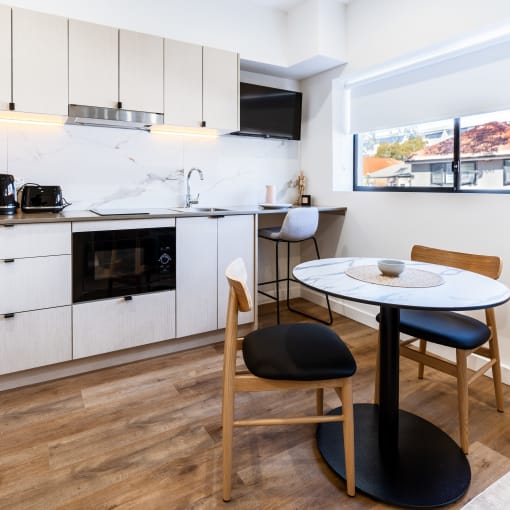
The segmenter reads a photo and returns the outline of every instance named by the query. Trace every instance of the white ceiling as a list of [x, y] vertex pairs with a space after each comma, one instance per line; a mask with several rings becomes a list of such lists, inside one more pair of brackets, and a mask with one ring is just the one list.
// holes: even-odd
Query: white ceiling
[[[295, 6], [302, 2], [304, 0], [248, 0], [252, 3], [258, 4], [262, 6], [270, 7], [281, 10], [285, 11], [289, 11]], [[352, 0], [338, 0], [339, 2], [344, 3], [348, 3]]]

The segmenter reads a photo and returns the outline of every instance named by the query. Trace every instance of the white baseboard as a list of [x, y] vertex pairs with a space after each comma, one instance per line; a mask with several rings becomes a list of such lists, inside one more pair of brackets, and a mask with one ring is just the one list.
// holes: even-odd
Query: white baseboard
[[[355, 302], [338, 299], [330, 296], [330, 302], [332, 310], [344, 316], [375, 329], [379, 328], [375, 317], [377, 312], [372, 312], [365, 310], [358, 306]], [[316, 304], [326, 307], [326, 303], [324, 295], [308, 289], [304, 289], [301, 293], [302, 297]], [[456, 358], [453, 349], [438, 345], [433, 345], [430, 350], [435, 353], [452, 361]], [[468, 360], [468, 368], [475, 370], [481, 367], [487, 361], [476, 355], [471, 355]], [[502, 380], [505, 384], [510, 385], [510, 366], [502, 363], [501, 366], [502, 376]], [[486, 375], [491, 377], [491, 371], [487, 371]]]

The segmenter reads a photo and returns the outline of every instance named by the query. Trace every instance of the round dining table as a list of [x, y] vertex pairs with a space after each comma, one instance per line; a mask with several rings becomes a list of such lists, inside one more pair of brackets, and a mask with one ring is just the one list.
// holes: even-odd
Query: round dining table
[[[440, 428], [415, 414], [399, 409], [399, 328], [400, 308], [459, 311], [482, 309], [499, 305], [510, 299], [510, 290], [500, 282], [476, 273], [455, 268], [413, 261], [405, 261], [405, 271], [396, 278], [384, 277], [377, 269], [378, 258], [350, 258], [315, 259], [298, 265], [293, 269], [294, 278], [308, 287], [343, 299], [380, 306], [380, 357], [379, 404], [354, 404], [355, 439], [356, 487], [362, 492], [391, 505], [414, 508], [431, 508], [450, 504], [461, 498], [469, 487], [471, 476], [469, 462], [456, 442]], [[320, 453], [331, 469], [345, 480], [342, 423], [327, 423], [318, 425], [317, 442]], [[339, 408], [331, 410], [330, 414], [341, 413]]]

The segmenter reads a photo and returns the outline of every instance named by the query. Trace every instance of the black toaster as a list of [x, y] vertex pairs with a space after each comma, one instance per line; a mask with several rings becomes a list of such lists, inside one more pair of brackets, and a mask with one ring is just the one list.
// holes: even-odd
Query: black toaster
[[21, 208], [23, 212], [60, 212], [65, 207], [61, 187], [59, 186], [50, 186], [26, 183], [23, 187], [21, 202]]

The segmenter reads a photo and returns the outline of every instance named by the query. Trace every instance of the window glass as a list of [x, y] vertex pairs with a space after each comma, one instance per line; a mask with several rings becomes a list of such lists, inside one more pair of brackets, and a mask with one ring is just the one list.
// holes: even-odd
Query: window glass
[[424, 123], [390, 129], [373, 131], [358, 134], [356, 140], [356, 149], [355, 189], [367, 189], [384, 187], [395, 188], [452, 188], [454, 180], [452, 171], [454, 119], [449, 119], [444, 121]]
[[463, 117], [460, 122], [460, 169], [461, 173], [460, 184], [461, 189], [488, 190], [510, 190], [510, 110], [493, 113]]

